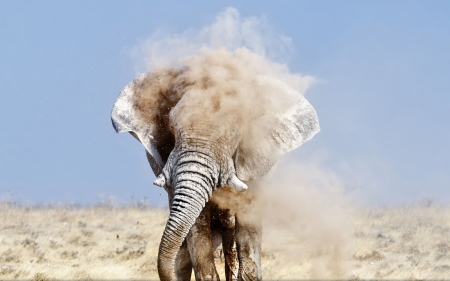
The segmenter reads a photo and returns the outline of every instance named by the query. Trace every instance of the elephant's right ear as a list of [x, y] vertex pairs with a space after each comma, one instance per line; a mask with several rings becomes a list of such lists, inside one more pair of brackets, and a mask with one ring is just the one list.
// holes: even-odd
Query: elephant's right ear
[[141, 75], [126, 86], [121, 92], [113, 107], [111, 114], [112, 124], [117, 133], [124, 132], [128, 132], [143, 144], [146, 150], [148, 159], [154, 173], [157, 177], [161, 173], [167, 159], [174, 146], [175, 140], [170, 128], [169, 119], [169, 115], [170, 111], [179, 100], [183, 94], [177, 91], [176, 80], [181, 71], [172, 69], [167, 69]]
[[234, 158], [236, 173], [238, 178], [245, 181], [256, 179], [268, 173], [280, 158], [285, 154], [300, 146], [314, 136], [320, 129], [317, 115], [311, 104], [297, 91], [286, 84], [274, 78], [262, 76], [255, 78], [255, 87], [268, 96], [277, 98], [271, 102], [276, 103], [276, 100], [282, 101], [285, 105], [267, 114], [262, 113], [250, 123], [252, 124], [242, 140], [235, 154]]

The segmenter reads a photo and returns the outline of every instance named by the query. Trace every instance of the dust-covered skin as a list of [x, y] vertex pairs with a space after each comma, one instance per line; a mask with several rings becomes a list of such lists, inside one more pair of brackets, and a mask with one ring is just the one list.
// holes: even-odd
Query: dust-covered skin
[[[175, 260], [175, 272], [176, 280], [190, 280], [193, 269], [196, 280], [218, 280], [219, 278], [215, 265], [213, 252], [222, 243], [222, 252], [224, 257], [225, 275], [227, 281], [237, 280], [238, 276], [239, 266], [235, 235], [235, 214], [227, 209], [221, 208], [213, 201], [209, 201], [205, 206], [182, 244]], [[174, 189], [167, 185], [163, 185], [168, 193], [169, 203], [170, 208], [173, 201]], [[151, 166], [153, 162], [151, 157], [147, 151], [147, 157]], [[220, 193], [216, 198], [220, 197]]]
[[[223, 188], [234, 189], [219, 207], [223, 210], [230, 210], [226, 203], [240, 197], [242, 202], [235, 205], [236, 226], [235, 230], [237, 250], [240, 262], [238, 278], [261, 280], [260, 243], [261, 216], [255, 215], [252, 200], [238, 194], [250, 188], [248, 197], [256, 197], [254, 181], [266, 175], [284, 154], [296, 148], [313, 137], [319, 130], [318, 120], [314, 109], [300, 93], [275, 78], [261, 75], [258, 65], [267, 64], [265, 59], [244, 48], [231, 52], [221, 49], [203, 52], [186, 60], [180, 69], [161, 69], [142, 75], [124, 89], [117, 100], [112, 112], [113, 125], [117, 132], [131, 132], [146, 148], [148, 159], [157, 178], [155, 184], [165, 188], [168, 193], [171, 210], [161, 242], [158, 258], [158, 271], [161, 280], [172, 280], [176, 278], [176, 261], [179, 250], [186, 237], [193, 267], [205, 273], [196, 274], [197, 279], [215, 279], [210, 249], [195, 249], [196, 240], [211, 240], [211, 230], [204, 227], [211, 220], [199, 218], [214, 192]], [[194, 225], [195, 235], [188, 235]], [[203, 262], [212, 264], [202, 266]]]
[[[220, 280], [214, 261], [213, 251], [219, 246], [213, 242], [222, 243], [222, 250], [224, 257], [225, 280], [258, 280], [262, 279], [261, 270], [261, 214], [257, 200], [253, 200], [255, 196], [253, 188], [247, 193], [236, 194], [229, 188], [214, 191], [211, 201], [207, 203], [191, 228], [177, 255], [175, 262], [175, 272], [176, 280], [190, 280], [193, 268], [196, 280]], [[173, 188], [165, 187], [169, 194], [169, 204], [173, 203]], [[237, 216], [244, 219], [236, 221]], [[240, 206], [245, 203], [245, 207]]]
[[[190, 256], [193, 266], [196, 280], [219, 280], [219, 276], [215, 267], [213, 250], [217, 248], [214, 242], [218, 242], [222, 243], [222, 253], [224, 257], [225, 271], [225, 276], [226, 280], [238, 280], [238, 272], [239, 268], [238, 257], [236, 246], [235, 231], [235, 216], [229, 213], [229, 211], [220, 209], [217, 205], [212, 202], [208, 202], [190, 231], [186, 239]], [[186, 274], [181, 280], [190, 280]], [[176, 267], [176, 272], [181, 271]]]

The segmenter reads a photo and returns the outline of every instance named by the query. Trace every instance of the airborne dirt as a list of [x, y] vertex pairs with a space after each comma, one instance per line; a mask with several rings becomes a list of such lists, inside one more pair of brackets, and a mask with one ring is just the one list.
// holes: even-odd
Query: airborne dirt
[[[66, 206], [40, 207], [22, 207], [7, 203], [0, 205], [0, 279], [41, 280], [59, 279], [100, 280], [157, 280], [156, 264], [157, 250], [168, 213], [164, 210], [140, 206], [119, 207], [114, 205], [77, 208]], [[348, 238], [355, 246], [351, 253], [351, 259], [347, 260], [344, 275], [350, 279], [391, 279], [427, 280], [448, 279], [450, 272], [450, 208], [436, 207], [399, 207], [382, 209], [357, 209], [355, 220], [355, 226]], [[278, 236], [284, 230], [265, 227], [263, 238], [263, 254], [262, 258], [263, 276], [266, 280], [316, 279], [321, 270], [330, 278], [337, 278], [327, 266], [335, 264], [327, 262], [339, 256], [329, 255], [326, 251], [327, 245], [312, 251], [318, 240], [311, 241], [311, 233], [321, 236], [327, 230], [322, 226], [311, 223], [298, 228], [305, 230], [296, 237]], [[216, 262], [220, 276], [224, 280], [223, 263], [218, 256]], [[291, 248], [295, 254], [286, 252], [284, 248]], [[275, 236], [279, 237], [277, 241], [270, 239]], [[328, 233], [331, 240], [334, 234]]]

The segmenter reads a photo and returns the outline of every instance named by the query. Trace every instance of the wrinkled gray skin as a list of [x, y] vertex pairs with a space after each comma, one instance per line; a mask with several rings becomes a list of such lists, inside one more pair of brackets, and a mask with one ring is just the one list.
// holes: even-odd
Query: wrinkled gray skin
[[[213, 253], [219, 243], [221, 243], [225, 261], [225, 270], [226, 280], [238, 280], [239, 270], [238, 254], [236, 249], [235, 228], [235, 216], [228, 210], [221, 209], [214, 202], [208, 202], [200, 214], [195, 223], [190, 230], [178, 253], [175, 263], [175, 274], [176, 280], [190, 280], [192, 269], [194, 270], [196, 280], [220, 280], [215, 267]], [[259, 275], [255, 275], [251, 280], [257, 280]]]
[[[224, 242], [225, 257], [230, 243], [235, 240], [239, 257], [238, 280], [258, 280], [262, 279], [260, 258], [261, 248], [261, 219], [253, 199], [257, 191], [250, 181], [259, 178], [268, 172], [281, 156], [301, 145], [319, 131], [317, 116], [312, 106], [291, 88], [276, 79], [265, 77], [255, 77], [255, 87], [263, 85], [271, 88], [274, 94], [285, 93], [296, 98], [287, 112], [266, 116], [262, 122], [255, 119], [249, 120], [245, 124], [251, 128], [268, 124], [272, 126], [265, 137], [258, 136], [258, 143], [254, 143], [254, 138], [251, 134], [252, 130], [243, 131], [235, 127], [242, 123], [236, 122], [232, 113], [219, 120], [207, 118], [186, 125], [185, 121], [190, 113], [188, 95], [184, 95], [184, 89], [193, 86], [182, 79], [183, 70], [162, 70], [157, 72], [142, 75], [128, 85], [121, 93], [114, 106], [112, 113], [112, 123], [117, 132], [130, 132], [143, 144], [146, 149], [151, 167], [158, 178], [158, 184], [164, 186], [169, 195], [170, 213], [160, 244], [158, 256], [158, 272], [161, 280], [189, 280], [192, 265], [196, 273], [196, 279], [207, 280], [218, 279], [213, 260], [211, 231], [220, 220], [213, 217], [227, 210], [220, 209], [210, 200], [214, 191], [227, 190], [230, 198], [235, 199], [244, 208], [236, 208], [234, 232], [232, 224], [227, 226], [218, 224], [224, 241], [231, 241], [228, 245]], [[234, 216], [231, 214], [224, 214], [225, 222]], [[249, 185], [248, 191], [243, 192], [247, 186], [241, 181], [246, 181]], [[203, 98], [208, 103], [208, 95]], [[141, 97], [147, 97], [144, 103]]]
[[[181, 246], [175, 261], [175, 274], [176, 280], [191, 280], [192, 268], [194, 271], [196, 280], [220, 280], [215, 266], [214, 259], [214, 251], [222, 242], [222, 249], [225, 261], [225, 273], [227, 281], [238, 280], [239, 270], [238, 254], [236, 250], [235, 228], [236, 226], [234, 213], [230, 210], [221, 208], [215, 203], [210, 200], [205, 206], [194, 224], [190, 230], [185, 240]], [[165, 183], [164, 187], [168, 193], [169, 201], [169, 207], [171, 208], [173, 202], [174, 188]], [[152, 163], [151, 155], [147, 152], [148, 163]], [[257, 275], [252, 280], [258, 280]]]

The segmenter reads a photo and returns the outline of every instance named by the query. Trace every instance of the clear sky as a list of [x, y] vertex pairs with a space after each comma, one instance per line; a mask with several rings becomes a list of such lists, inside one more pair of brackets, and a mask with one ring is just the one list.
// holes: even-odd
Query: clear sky
[[285, 61], [292, 71], [313, 76], [319, 81], [307, 91], [307, 98], [317, 110], [322, 130], [316, 137], [291, 155], [300, 159], [313, 159], [324, 169], [338, 175], [351, 192], [362, 202], [377, 204], [418, 202], [423, 198], [434, 198], [442, 202], [450, 202], [450, 1], [187, 1], [12, 1], [0, 1], [0, 197], [13, 199], [21, 202], [50, 203], [64, 202], [93, 203], [112, 195], [122, 202], [138, 201], [146, 198], [151, 204], [163, 204], [167, 199], [162, 190], [152, 185], [154, 178], [146, 159], [143, 147], [127, 134], [116, 134], [111, 126], [110, 111], [121, 89], [138, 74], [139, 55], [134, 51], [156, 33], [179, 34], [189, 30], [198, 30], [213, 23], [217, 15], [230, 5], [238, 10], [242, 18], [253, 17], [264, 18], [274, 31], [291, 39], [291, 49]]

